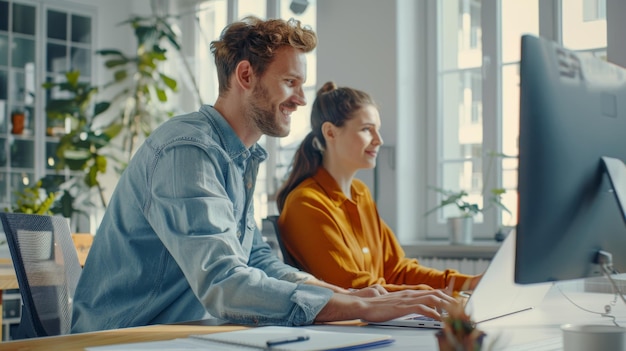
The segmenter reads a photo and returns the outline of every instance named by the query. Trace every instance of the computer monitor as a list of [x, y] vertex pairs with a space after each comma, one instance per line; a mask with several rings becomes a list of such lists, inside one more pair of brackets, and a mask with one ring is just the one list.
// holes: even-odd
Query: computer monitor
[[[602, 275], [602, 269], [598, 262], [598, 253], [602, 251], [611, 253], [614, 269], [626, 272], [626, 223], [614, 190], [624, 191], [626, 150], [626, 70], [589, 54], [577, 53], [566, 49], [553, 42], [526, 34], [522, 39], [520, 71], [520, 117], [518, 189], [519, 198], [515, 270], [515, 282], [522, 284], [583, 278]], [[609, 178], [608, 169], [612, 169], [613, 180]]]

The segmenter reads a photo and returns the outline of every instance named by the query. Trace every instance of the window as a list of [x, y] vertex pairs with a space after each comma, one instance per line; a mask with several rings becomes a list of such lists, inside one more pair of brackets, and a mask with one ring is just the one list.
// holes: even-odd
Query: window
[[[437, 121], [435, 134], [437, 139], [436, 164], [430, 166], [437, 170], [429, 180], [429, 184], [452, 190], [466, 190], [470, 200], [487, 207], [486, 197], [492, 187], [507, 189], [501, 200], [513, 214], [494, 208], [475, 218], [475, 238], [491, 239], [500, 226], [514, 226], [517, 222], [517, 166], [519, 123], [519, 75], [520, 39], [523, 34], [562, 37], [562, 44], [574, 50], [588, 51], [601, 57], [606, 57], [606, 0], [581, 0], [561, 1], [556, 12], [552, 3], [535, 0], [459, 0], [437, 2], [437, 56], [436, 61]], [[445, 218], [455, 215], [453, 207], [441, 209], [427, 220], [427, 238], [445, 238]], [[540, 32], [540, 14], [552, 16], [550, 23], [563, 23], [553, 34], [547, 29]]]
[[[41, 86], [43, 80], [61, 80], [65, 72], [71, 69], [80, 69], [83, 82], [92, 79], [93, 29], [92, 19], [95, 15], [95, 10], [91, 6], [55, 1], [53, 5], [48, 1], [0, 0], [0, 205], [5, 208], [15, 204], [15, 192], [33, 185], [36, 180], [46, 176], [63, 178], [64, 174], [58, 175], [54, 166], [55, 158], [55, 147], [59, 139], [47, 132], [52, 127], [46, 117], [44, 109], [46, 102], [51, 96], [60, 97], [61, 91], [44, 91]], [[20, 129], [13, 126], [20, 125]]]

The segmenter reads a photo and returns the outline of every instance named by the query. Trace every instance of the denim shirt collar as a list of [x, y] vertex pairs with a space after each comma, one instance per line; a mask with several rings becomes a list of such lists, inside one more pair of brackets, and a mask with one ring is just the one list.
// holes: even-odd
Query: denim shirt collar
[[221, 145], [228, 155], [234, 160], [240, 158], [244, 160], [248, 159], [251, 156], [260, 162], [265, 160], [268, 156], [267, 151], [257, 143], [253, 144], [248, 150], [223, 116], [211, 105], [204, 105], [200, 108], [200, 112], [207, 117], [208, 121], [212, 124], [220, 139]]

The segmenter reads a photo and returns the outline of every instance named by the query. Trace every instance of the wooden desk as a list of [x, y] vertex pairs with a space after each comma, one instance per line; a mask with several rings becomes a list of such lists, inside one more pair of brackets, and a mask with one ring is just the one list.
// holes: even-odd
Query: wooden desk
[[[0, 270], [0, 329], [2, 325], [2, 296], [4, 290], [15, 289], [19, 288], [15, 271], [12, 265], [8, 265], [1, 261]], [[0, 337], [0, 343], [1, 341], [1, 335]]]
[[13, 266], [0, 265], [0, 294], [3, 290], [14, 289], [19, 288], [16, 275]]
[[179, 325], [159, 325], [94, 332], [50, 337], [46, 337], [6, 342], [1, 344], [1, 350], [30, 351], [34, 351], [38, 350], [45, 351], [54, 350], [75, 351], [82, 351], [87, 347], [116, 344], [174, 339], [188, 336], [194, 334], [206, 334], [218, 332], [239, 330], [247, 328], [243, 326], [228, 326], [185, 325], [181, 324]]

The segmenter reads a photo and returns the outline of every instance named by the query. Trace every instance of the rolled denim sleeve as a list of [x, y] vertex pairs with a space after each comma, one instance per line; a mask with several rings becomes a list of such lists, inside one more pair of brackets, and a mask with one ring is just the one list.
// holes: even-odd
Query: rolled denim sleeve
[[310, 274], [302, 271], [294, 267], [287, 265], [274, 254], [269, 246], [262, 238], [261, 232], [257, 229], [255, 232], [252, 248], [248, 264], [253, 267], [260, 269], [266, 272], [268, 276], [297, 283], [301, 283], [314, 277]]

